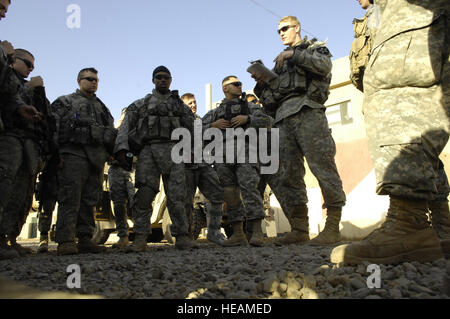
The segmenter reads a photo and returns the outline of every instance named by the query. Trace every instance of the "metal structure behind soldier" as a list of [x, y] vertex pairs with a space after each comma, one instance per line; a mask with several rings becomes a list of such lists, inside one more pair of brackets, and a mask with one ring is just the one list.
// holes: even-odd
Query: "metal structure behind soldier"
[[318, 179], [324, 200], [324, 208], [327, 208], [327, 220], [325, 228], [312, 243], [319, 244], [330, 244], [340, 241], [339, 226], [342, 208], [345, 204], [346, 198], [335, 162], [336, 147], [325, 114], [325, 103], [328, 98], [331, 78], [331, 54], [324, 43], [300, 38], [301, 25], [297, 18], [292, 16], [288, 16], [281, 19], [278, 25], [278, 32], [284, 45], [289, 46], [273, 61], [277, 63], [273, 71], [279, 76], [266, 84], [256, 73], [252, 75], [258, 83], [254, 90], [267, 113], [275, 117], [275, 125], [280, 131], [280, 154], [281, 164], [278, 173], [270, 177], [268, 181], [291, 225], [292, 231], [275, 243], [282, 245], [309, 241], [308, 198], [304, 179], [305, 173], [304, 159], [306, 158], [313, 174]]
[[[249, 141], [245, 141], [245, 163], [240, 163], [237, 159], [238, 155], [237, 144], [233, 135], [231, 140], [234, 154], [233, 162], [227, 162], [227, 148], [228, 134], [224, 133], [227, 129], [268, 128], [272, 125], [272, 119], [264, 113], [262, 109], [257, 105], [246, 101], [245, 96], [242, 92], [242, 84], [236, 76], [228, 76], [221, 82], [225, 98], [217, 108], [207, 113], [203, 119], [204, 129], [215, 128], [222, 130], [224, 150], [222, 163], [214, 164], [220, 179], [224, 192], [227, 209], [227, 218], [233, 228], [233, 235], [222, 244], [226, 246], [237, 246], [250, 244], [254, 246], [263, 246], [264, 242], [261, 226], [264, 215], [262, 199], [258, 189], [260, 179], [259, 172], [259, 163], [249, 163], [250, 153]], [[247, 219], [252, 235], [248, 242], [243, 230], [244, 212], [242, 200], [247, 214]]]
[[[56, 241], [58, 245], [58, 254], [66, 255], [89, 252], [96, 253], [103, 251], [103, 247], [94, 244], [92, 237], [95, 226], [94, 217], [94, 207], [97, 203], [102, 189], [104, 166], [107, 160], [111, 156], [115, 142], [117, 131], [114, 127], [114, 120], [109, 110], [95, 94], [99, 85], [98, 71], [93, 68], [87, 68], [80, 71], [77, 78], [79, 89], [74, 93], [60, 97], [53, 102], [52, 107], [56, 119], [57, 131], [55, 139], [58, 144], [61, 161], [59, 165], [58, 176], [59, 187], [58, 196], [58, 207], [56, 229]], [[74, 242], [78, 237], [78, 245]]]
[[43, 117], [41, 122], [28, 122], [16, 112], [12, 116], [3, 118], [4, 131], [0, 132], [0, 165], [3, 175], [0, 184], [3, 190], [0, 196], [1, 207], [6, 204], [0, 228], [0, 235], [3, 246], [7, 237], [11, 246], [22, 255], [33, 252], [31, 250], [23, 247], [15, 241], [19, 235], [25, 222], [32, 205], [36, 176], [42, 169], [44, 162], [49, 155], [52, 148], [53, 127], [49, 109], [50, 104], [46, 98], [42, 78], [38, 77], [31, 78], [29, 82], [25, 80], [33, 70], [35, 61], [34, 57], [30, 52], [23, 49], [16, 49], [14, 55], [15, 59], [11, 66], [14, 76], [14, 85], [19, 88], [19, 97], [24, 103], [36, 105]]
[[[374, 4], [380, 7], [380, 26], [373, 41], [370, 59], [364, 74], [364, 113], [370, 152], [374, 163], [377, 183], [376, 194], [389, 196], [390, 203], [385, 223], [362, 241], [334, 248], [330, 260], [334, 263], [359, 264], [366, 261], [387, 264], [394, 264], [409, 261], [430, 262], [450, 254], [450, 215], [447, 197], [448, 183], [439, 156], [448, 142], [450, 122], [450, 67], [449, 48], [450, 4], [448, 0], [375, 0]], [[431, 209], [431, 226], [428, 216]]]
[[152, 203], [159, 190], [161, 175], [163, 181], [165, 193], [167, 197], [167, 206], [172, 223], [172, 232], [177, 234], [175, 246], [179, 249], [188, 249], [197, 247], [188, 234], [188, 222], [185, 212], [185, 196], [186, 188], [184, 168], [184, 163], [178, 164], [172, 161], [171, 155], [172, 147], [177, 143], [170, 138], [174, 129], [185, 127], [193, 133], [194, 117], [192, 111], [182, 102], [177, 91], [170, 91], [172, 79], [170, 71], [165, 66], [159, 66], [153, 72], [152, 79], [155, 89], [145, 97], [132, 103], [127, 109], [124, 119], [120, 127], [116, 145], [114, 151], [115, 157], [124, 168], [129, 167], [125, 155], [131, 152], [137, 157], [135, 180], [135, 186], [138, 190], [135, 196], [133, 211], [135, 239], [128, 251], [145, 251], [147, 247], [147, 235], [151, 232], [150, 219], [152, 208]]

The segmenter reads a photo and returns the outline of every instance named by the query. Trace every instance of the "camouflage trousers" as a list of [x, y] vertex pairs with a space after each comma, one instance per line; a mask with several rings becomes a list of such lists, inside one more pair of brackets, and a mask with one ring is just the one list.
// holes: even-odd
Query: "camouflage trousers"
[[429, 27], [403, 33], [396, 36], [374, 49], [364, 80], [365, 93], [364, 100], [365, 119], [370, 151], [374, 162], [377, 181], [377, 194], [382, 195], [389, 195], [406, 198], [421, 199], [432, 201], [448, 194], [448, 184], [439, 156], [447, 143], [449, 138], [450, 94], [450, 66], [448, 40], [449, 34], [448, 25], [441, 19]]
[[32, 206], [36, 174], [32, 174], [29, 165], [28, 157], [33, 155], [25, 150], [24, 144], [24, 140], [13, 136], [9, 136], [1, 135], [0, 140], [0, 234], [9, 235], [17, 237], [20, 233]]
[[258, 187], [260, 179], [257, 166], [249, 164], [215, 164], [216, 168], [221, 184], [224, 189], [224, 199], [227, 206], [227, 219], [229, 223], [244, 221], [245, 213], [247, 220], [254, 220], [263, 219], [265, 215], [263, 209], [263, 202]]
[[135, 190], [131, 178], [131, 173], [123, 169], [117, 165], [111, 165], [108, 172], [108, 179], [110, 188], [111, 198], [114, 208], [114, 212], [116, 227], [119, 237], [123, 237], [127, 235], [129, 229], [127, 220], [128, 216], [127, 209], [127, 203], [133, 200], [135, 194]]
[[54, 209], [55, 211], [56, 203], [56, 199], [45, 199], [47, 200], [42, 200], [40, 205], [42, 206], [41, 209], [38, 214], [38, 228], [39, 232], [43, 235], [47, 235], [50, 230], [52, 222], [53, 214]]
[[285, 119], [277, 125], [280, 131], [280, 168], [277, 173], [266, 177], [271, 188], [286, 215], [290, 211], [289, 207], [305, 205], [308, 201], [306, 185], [304, 179], [306, 173], [304, 159], [306, 159], [312, 172], [317, 179], [324, 199], [324, 208], [333, 207], [341, 207], [345, 205], [346, 197], [334, 158], [336, 154], [336, 146], [330, 131], [326, 117], [323, 109], [314, 109], [304, 106], [299, 113]]
[[92, 237], [95, 228], [94, 213], [94, 207], [98, 202], [102, 187], [103, 171], [98, 169], [90, 163], [88, 159], [70, 154], [62, 154], [61, 157], [64, 163], [62, 168], [58, 169], [58, 182], [59, 186], [58, 195], [58, 205], [56, 229], [56, 243], [74, 242], [75, 237]]
[[39, 180], [40, 198], [40, 204], [38, 216], [38, 228], [41, 234], [46, 235], [50, 231], [52, 220], [54, 210], [56, 205], [58, 193], [58, 182], [56, 174], [44, 174], [45, 170], [41, 175]]
[[135, 196], [135, 202], [133, 206], [134, 229], [137, 234], [148, 235], [151, 231], [150, 218], [152, 214], [152, 203], [159, 190], [161, 175], [162, 177], [165, 193], [167, 197], [167, 206], [172, 223], [172, 230], [178, 235], [188, 235], [188, 221], [185, 212], [185, 196], [186, 188], [184, 164], [177, 164], [172, 161], [171, 157], [172, 143], [156, 144], [146, 145], [140, 153], [138, 157], [136, 171], [136, 187], [138, 190]]

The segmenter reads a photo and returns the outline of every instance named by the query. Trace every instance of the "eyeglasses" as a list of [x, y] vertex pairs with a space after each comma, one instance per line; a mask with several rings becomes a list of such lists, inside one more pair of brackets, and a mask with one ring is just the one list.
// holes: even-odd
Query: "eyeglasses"
[[229, 85], [232, 85], [236, 87], [242, 87], [242, 82], [232, 82], [234, 83], [229, 83]]
[[279, 35], [280, 34], [282, 33], [280, 32], [284, 32], [288, 31], [289, 28], [296, 27], [295, 25], [288, 25], [290, 26], [285, 26], [281, 28], [277, 31]]
[[156, 75], [155, 78], [155, 79], [160, 80], [170, 80], [171, 78], [171, 76], [162, 74], [158, 74], [160, 75]]
[[90, 82], [94, 82], [94, 81], [98, 83], [99, 81], [99, 79], [94, 77], [86, 77], [84, 78], [79, 79], [82, 80], [86, 80]]
[[22, 61], [23, 61], [27, 68], [32, 69], [34, 69], [34, 64], [30, 61], [26, 59], [18, 57], [15, 57], [18, 59]]

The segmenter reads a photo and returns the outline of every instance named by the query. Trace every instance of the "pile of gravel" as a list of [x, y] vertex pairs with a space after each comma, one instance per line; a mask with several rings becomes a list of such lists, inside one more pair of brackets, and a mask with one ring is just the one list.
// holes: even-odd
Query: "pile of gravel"
[[[410, 262], [393, 266], [379, 265], [381, 288], [368, 289], [368, 280], [373, 283], [368, 270], [369, 264], [354, 266], [338, 267], [330, 263], [329, 257], [333, 247], [317, 247], [292, 245], [278, 248], [272, 242], [261, 248], [246, 247], [222, 248], [206, 242], [200, 242], [200, 249], [180, 251], [170, 244], [149, 244], [148, 252], [125, 254], [109, 248], [105, 254], [87, 254], [72, 256], [57, 256], [54, 250], [47, 254], [35, 254], [19, 259], [0, 261], [0, 276], [45, 291], [58, 291], [92, 295], [101, 295], [107, 298], [224, 299], [275, 299], [279, 298], [302, 299], [354, 298], [361, 299], [434, 298], [450, 298], [450, 270], [446, 260], [442, 259], [429, 263]], [[68, 267], [75, 264], [81, 268], [81, 289], [71, 289], [67, 288]], [[37, 247], [37, 243], [28, 245]]]

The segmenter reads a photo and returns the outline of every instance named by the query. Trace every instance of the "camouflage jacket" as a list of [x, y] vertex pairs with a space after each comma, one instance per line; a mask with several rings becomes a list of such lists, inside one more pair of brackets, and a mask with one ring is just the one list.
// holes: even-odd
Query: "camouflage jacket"
[[90, 97], [86, 96], [78, 89], [75, 93], [60, 97], [52, 103], [52, 111], [55, 117], [56, 127], [55, 141], [59, 148], [59, 154], [71, 154], [88, 159], [95, 166], [100, 169], [103, 169], [105, 163], [109, 157], [115, 143], [116, 135], [116, 130], [114, 127], [114, 120], [109, 110], [97, 96]]
[[[299, 112], [305, 106], [313, 108], [325, 108], [324, 103], [328, 100], [332, 66], [331, 55], [324, 42], [318, 42], [314, 39], [309, 41], [306, 37], [300, 43], [291, 48], [285, 50], [294, 50], [294, 54], [292, 58], [285, 61], [281, 67], [272, 70], [280, 76], [270, 84], [263, 87], [256, 86], [254, 91], [258, 95], [268, 114], [275, 116], [275, 123], [280, 121]], [[267, 102], [267, 98], [274, 100]]]
[[167, 94], [162, 94], [153, 89], [152, 93], [143, 98], [136, 101], [127, 107], [124, 119], [121, 123], [114, 150], [114, 154], [124, 150], [133, 152], [136, 156], [140, 150], [138, 148], [154, 143], [177, 143], [171, 139], [171, 134], [175, 128], [187, 128], [191, 133], [193, 130], [195, 117], [189, 107], [183, 103], [178, 94], [178, 91], [172, 91]]
[[444, 16], [448, 16], [450, 13], [450, 4], [448, 0], [374, 0], [374, 3], [379, 6], [381, 17], [381, 24], [373, 43], [373, 50], [384, 43], [384, 42], [401, 33], [426, 27], [430, 25], [438, 19]]
[[17, 72], [13, 70], [14, 77], [14, 81], [19, 88], [19, 98], [26, 104], [35, 106], [37, 110], [41, 112], [43, 116], [43, 120], [39, 123], [32, 123], [24, 120], [19, 114], [15, 113], [9, 117], [3, 119], [3, 122], [5, 130], [5, 134], [17, 136], [23, 138], [29, 138], [39, 143], [46, 148], [45, 154], [48, 154], [50, 146], [48, 145], [44, 145], [44, 142], [50, 142], [51, 137], [54, 132], [54, 127], [51, 114], [50, 104], [45, 95], [45, 89], [42, 87], [30, 88], [28, 82], [21, 77]]
[[[18, 107], [25, 105], [25, 104], [20, 97], [19, 93], [20, 89], [20, 83], [16, 79], [14, 72], [10, 66], [8, 59], [1, 45], [0, 46], [0, 106], [1, 118], [11, 117]], [[0, 118], [0, 131], [4, 128]]]

